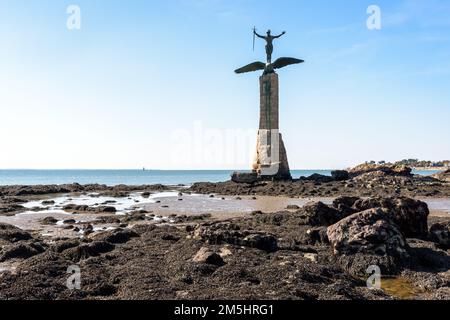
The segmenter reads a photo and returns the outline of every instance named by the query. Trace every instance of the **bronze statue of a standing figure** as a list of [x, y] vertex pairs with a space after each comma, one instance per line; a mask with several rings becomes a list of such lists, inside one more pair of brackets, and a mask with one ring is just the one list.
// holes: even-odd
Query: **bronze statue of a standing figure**
[[278, 59], [272, 63], [272, 56], [274, 48], [273, 44], [273, 40], [282, 37], [287, 32], [283, 32], [276, 36], [271, 35], [271, 30], [268, 30], [266, 36], [261, 35], [257, 33], [255, 28], [253, 31], [254, 37], [256, 36], [266, 41], [266, 49], [267, 59], [266, 63], [258, 61], [245, 66], [234, 71], [238, 74], [260, 70], [264, 70], [264, 75], [275, 73], [275, 69], [279, 69], [285, 67], [289, 65], [303, 63], [304, 61], [299, 59], [286, 57], [282, 57]]
[[271, 64], [272, 62], [273, 44], [273, 40], [282, 37], [282, 36], [287, 33], [284, 30], [280, 35], [276, 36], [272, 36], [271, 34], [271, 30], [269, 29], [267, 32], [267, 36], [263, 36], [257, 33], [255, 29], [254, 30], [254, 35], [260, 38], [265, 40], [267, 42], [266, 47], [267, 60], [267, 64]]

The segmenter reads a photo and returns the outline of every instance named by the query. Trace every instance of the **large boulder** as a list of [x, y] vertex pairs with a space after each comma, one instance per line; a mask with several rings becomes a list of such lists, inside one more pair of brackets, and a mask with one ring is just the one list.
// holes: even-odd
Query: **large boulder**
[[382, 255], [388, 254], [393, 255], [402, 254], [406, 253], [407, 244], [404, 237], [398, 227], [388, 216], [382, 209], [372, 209], [354, 214], [327, 228], [327, 234], [335, 252], [339, 254], [352, 254], [360, 252], [377, 254]]
[[306, 223], [312, 226], [329, 226], [339, 221], [342, 217], [338, 210], [330, 207], [321, 202], [309, 202], [299, 211], [306, 219]]
[[445, 249], [450, 249], [450, 222], [446, 222], [433, 224], [430, 228], [429, 234], [430, 240], [437, 243], [439, 246]]
[[368, 210], [354, 214], [329, 227], [327, 231], [328, 238], [339, 261], [347, 270], [354, 274], [364, 274], [366, 269], [372, 265], [376, 265], [380, 267], [384, 273], [389, 274], [396, 273], [406, 260], [409, 259], [408, 246], [404, 237], [400, 230], [393, 220], [380, 208]]
[[429, 212], [428, 206], [425, 202], [405, 197], [393, 197], [391, 198], [377, 198], [361, 199], [356, 201], [352, 207], [358, 211], [362, 211], [374, 208], [381, 208], [385, 209], [393, 220], [398, 226], [405, 237], [426, 237], [428, 232], [428, 224], [427, 224]]

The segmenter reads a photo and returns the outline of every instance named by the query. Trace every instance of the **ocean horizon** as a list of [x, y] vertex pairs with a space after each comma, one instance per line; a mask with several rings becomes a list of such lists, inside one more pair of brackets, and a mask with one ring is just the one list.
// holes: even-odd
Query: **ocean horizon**
[[[219, 182], [229, 180], [232, 173], [236, 171], [246, 172], [243, 170], [139, 170], [127, 169], [121, 170], [99, 169], [0, 169], [0, 185], [33, 185], [66, 184], [74, 183], [85, 184], [104, 184], [110, 186], [122, 184], [131, 185], [157, 184], [170, 185], [190, 185], [196, 182]], [[313, 174], [331, 175], [331, 169], [327, 169], [305, 170], [300, 169], [291, 171], [293, 178], [307, 177]], [[424, 175], [431, 175], [440, 171], [420, 170], [413, 170], [413, 174]]]

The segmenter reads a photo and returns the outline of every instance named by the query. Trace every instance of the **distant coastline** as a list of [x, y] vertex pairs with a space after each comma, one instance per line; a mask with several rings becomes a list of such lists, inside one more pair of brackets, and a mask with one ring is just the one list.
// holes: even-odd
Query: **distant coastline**
[[420, 171], [445, 171], [449, 169], [450, 169], [450, 167], [414, 167], [413, 165], [412, 169]]

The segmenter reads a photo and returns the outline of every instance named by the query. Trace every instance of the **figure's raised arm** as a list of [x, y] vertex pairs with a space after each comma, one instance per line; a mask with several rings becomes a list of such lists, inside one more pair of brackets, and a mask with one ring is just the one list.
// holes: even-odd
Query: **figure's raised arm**
[[279, 38], [285, 34], [287, 33], [284, 31], [279, 35], [278, 36], [274, 36], [274, 38]]
[[258, 37], [264, 39], [265, 39], [265, 37], [257, 33], [255, 29], [254, 31], [254, 34]]

